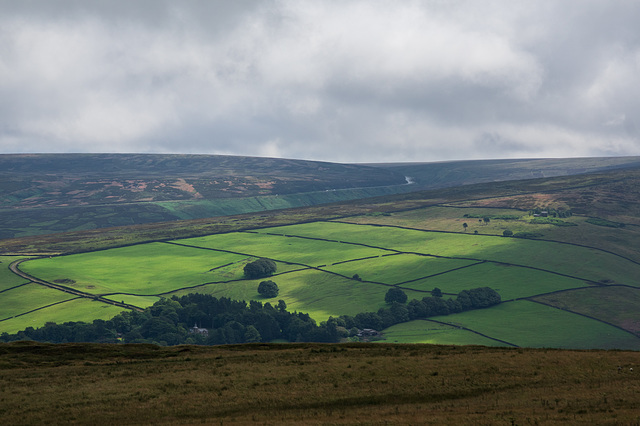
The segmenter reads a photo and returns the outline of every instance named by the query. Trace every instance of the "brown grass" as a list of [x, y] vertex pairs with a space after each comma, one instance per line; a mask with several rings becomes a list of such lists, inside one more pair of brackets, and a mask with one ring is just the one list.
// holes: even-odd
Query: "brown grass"
[[0, 346], [0, 373], [2, 380], [0, 418], [6, 424], [72, 423], [95, 424], [190, 424], [194, 423], [339, 424], [365, 423], [370, 424], [558, 424], [567, 422], [589, 424], [630, 424], [639, 421], [640, 383], [637, 353], [618, 351], [573, 351], [415, 345], [329, 345], [311, 344], [160, 348], [142, 345], [53, 345], [20, 343]]

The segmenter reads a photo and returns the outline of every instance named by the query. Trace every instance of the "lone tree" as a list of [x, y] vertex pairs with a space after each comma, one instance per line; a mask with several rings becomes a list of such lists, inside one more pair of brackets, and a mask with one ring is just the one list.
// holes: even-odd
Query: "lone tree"
[[268, 298], [272, 298], [277, 296], [279, 292], [279, 289], [276, 283], [270, 280], [260, 282], [258, 289], [258, 293], [264, 297]]
[[407, 300], [407, 295], [400, 289], [395, 287], [391, 287], [388, 291], [385, 296], [385, 302], [389, 304], [391, 304], [394, 302], [405, 303]]
[[485, 225], [489, 223], [490, 222], [490, 218], [488, 217], [484, 217], [482, 220], [484, 221]]
[[245, 265], [244, 270], [245, 277], [250, 279], [261, 278], [266, 277], [272, 275], [276, 271], [277, 267], [275, 262], [268, 259], [262, 258], [255, 261], [249, 263]]
[[466, 232], [468, 225], [466, 222], [464, 224], [463, 222], [463, 227], [465, 231]]
[[513, 232], [512, 231], [507, 229], [503, 231], [503, 236], [508, 237], [509, 237], [513, 236]]

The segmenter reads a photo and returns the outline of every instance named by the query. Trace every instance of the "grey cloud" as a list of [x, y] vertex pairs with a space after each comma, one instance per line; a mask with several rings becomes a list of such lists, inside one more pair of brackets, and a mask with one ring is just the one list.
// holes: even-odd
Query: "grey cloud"
[[173, 152], [279, 156], [336, 161], [426, 161], [471, 158], [533, 157], [640, 154], [636, 123], [640, 122], [640, 29], [640, 4], [623, 0], [610, 2], [414, 1], [400, 3], [387, 1], [313, 2], [283, 1], [106, 1], [36, 0], [0, 2], [0, 152]]

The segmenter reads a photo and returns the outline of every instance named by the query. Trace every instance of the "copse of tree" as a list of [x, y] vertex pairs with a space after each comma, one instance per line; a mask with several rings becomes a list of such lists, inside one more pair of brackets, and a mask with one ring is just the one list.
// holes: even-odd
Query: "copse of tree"
[[245, 265], [244, 270], [244, 274], [246, 278], [253, 279], [266, 277], [271, 275], [276, 272], [277, 266], [275, 262], [269, 259], [262, 258], [255, 261], [249, 263]]
[[3, 333], [0, 337], [0, 341], [7, 342], [21, 340], [30, 340], [55, 343], [80, 342], [118, 343], [123, 339], [125, 343], [149, 343], [163, 345], [192, 344], [203, 344], [210, 345], [255, 342], [268, 342], [278, 338], [294, 342], [337, 342], [336, 334], [325, 326], [318, 326], [308, 314], [287, 312], [285, 302], [279, 303], [277, 308], [268, 303], [263, 304], [257, 301], [243, 302], [201, 294], [190, 294], [178, 298], [162, 299], [142, 312], [126, 311], [119, 314], [110, 320], [96, 320], [92, 323], [72, 322], [62, 324], [48, 323], [37, 330], [31, 327], [14, 334]]
[[461, 291], [455, 300], [451, 298], [447, 299], [431, 296], [420, 299], [413, 299], [405, 305], [394, 300], [389, 308], [382, 308], [375, 312], [367, 312], [359, 313], [355, 317], [344, 315], [339, 317], [346, 329], [356, 328], [361, 329], [369, 328], [379, 330], [389, 327], [396, 324], [417, 319], [427, 318], [433, 316], [439, 316], [462, 312], [468, 310], [486, 308], [501, 302], [501, 297], [496, 291], [488, 287]]
[[258, 290], [257, 288], [258, 293], [264, 297], [269, 298], [277, 297], [279, 293], [279, 289], [276, 283], [270, 280], [266, 280], [259, 283]]
[[407, 300], [407, 295], [400, 289], [395, 287], [391, 287], [387, 292], [385, 296], [385, 302], [389, 304], [394, 303], [392, 302], [405, 303]]

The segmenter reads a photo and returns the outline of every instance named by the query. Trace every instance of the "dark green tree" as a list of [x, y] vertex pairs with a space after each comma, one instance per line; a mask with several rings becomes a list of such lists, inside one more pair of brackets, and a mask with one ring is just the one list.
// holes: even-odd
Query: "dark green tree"
[[261, 278], [269, 276], [276, 272], [277, 268], [276, 263], [269, 259], [262, 258], [255, 261], [249, 263], [245, 265], [244, 270], [245, 277], [250, 279]]
[[245, 329], [244, 336], [244, 342], [248, 343], [259, 342], [261, 341], [261, 336], [257, 329], [252, 325], [250, 325]]
[[484, 221], [485, 225], [489, 223], [490, 222], [490, 218], [488, 217], [484, 217], [482, 220]]
[[287, 306], [284, 300], [278, 300], [277, 309], [282, 312], [286, 311]]
[[466, 232], [468, 225], [465, 221], [463, 224], [464, 231]]
[[407, 295], [400, 289], [395, 287], [391, 287], [388, 291], [385, 296], [385, 302], [389, 304], [390, 304], [394, 302], [405, 303], [407, 300]]
[[258, 293], [264, 297], [271, 298], [275, 297], [279, 294], [279, 289], [276, 283], [270, 280], [260, 282], [258, 289]]
[[435, 297], [441, 298], [442, 297], [442, 293], [440, 289], [436, 287], [431, 291], [432, 296]]
[[509, 237], [513, 236], [513, 232], [512, 231], [507, 229], [503, 231], [503, 236], [508, 237]]

